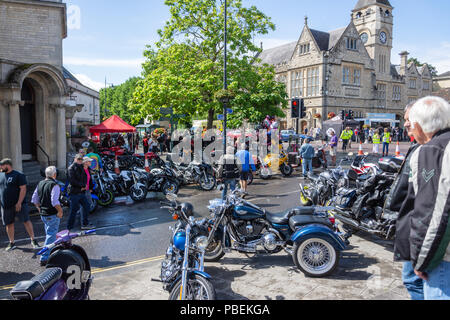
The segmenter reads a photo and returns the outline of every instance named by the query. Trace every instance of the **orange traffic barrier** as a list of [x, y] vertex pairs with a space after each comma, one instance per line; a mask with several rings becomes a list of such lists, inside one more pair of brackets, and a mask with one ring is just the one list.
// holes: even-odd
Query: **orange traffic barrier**
[[401, 155], [400, 150], [400, 144], [401, 143], [397, 142], [396, 151], [395, 155], [398, 156], [400, 156]]
[[145, 156], [145, 168], [146, 172], [150, 172], [151, 171], [150, 168], [148, 159], [148, 155], [146, 153]]
[[118, 159], [118, 157], [116, 154], [115, 159], [115, 172], [116, 174], [120, 174], [120, 167]]
[[359, 148], [358, 156], [359, 154], [359, 156], [363, 156], [364, 155], [363, 146], [362, 142], [361, 141]]

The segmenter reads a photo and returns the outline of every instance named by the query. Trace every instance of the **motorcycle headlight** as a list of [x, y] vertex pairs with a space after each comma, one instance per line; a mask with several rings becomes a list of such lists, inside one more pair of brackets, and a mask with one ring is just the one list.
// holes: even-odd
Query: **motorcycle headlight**
[[208, 238], [204, 236], [200, 236], [195, 239], [195, 245], [198, 249], [203, 250], [205, 250], [207, 248], [208, 244]]

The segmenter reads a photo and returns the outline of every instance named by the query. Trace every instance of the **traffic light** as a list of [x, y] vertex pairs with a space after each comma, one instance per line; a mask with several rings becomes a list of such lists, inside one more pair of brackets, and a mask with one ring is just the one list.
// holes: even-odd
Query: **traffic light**
[[341, 118], [344, 122], [346, 119], [346, 112], [347, 111], [343, 110], [341, 112]]
[[349, 110], [349, 117], [350, 119], [354, 119], [354, 111], [353, 110]]
[[304, 99], [301, 99], [300, 102], [300, 118], [302, 119], [306, 118], [307, 114], [306, 116], [306, 108], [305, 106]]
[[291, 118], [295, 119], [300, 117], [300, 99], [292, 99], [291, 106]]

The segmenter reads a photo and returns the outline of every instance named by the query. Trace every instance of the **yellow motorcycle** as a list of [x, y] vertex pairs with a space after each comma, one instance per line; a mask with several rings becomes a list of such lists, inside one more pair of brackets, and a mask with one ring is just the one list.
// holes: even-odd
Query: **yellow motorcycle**
[[[262, 161], [261, 166], [259, 172], [260, 177], [264, 180], [268, 180], [273, 176], [274, 166], [273, 164], [276, 159], [276, 155], [270, 154], [265, 157], [264, 161]], [[288, 156], [282, 149], [280, 144], [279, 166], [279, 170], [283, 176], [288, 177], [292, 175], [294, 171], [293, 167], [288, 163]]]

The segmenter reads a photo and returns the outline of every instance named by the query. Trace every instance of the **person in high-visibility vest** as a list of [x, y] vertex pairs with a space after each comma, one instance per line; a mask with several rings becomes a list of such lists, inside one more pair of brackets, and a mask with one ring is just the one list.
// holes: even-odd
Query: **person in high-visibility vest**
[[351, 127], [347, 127], [342, 133], [340, 137], [340, 138], [343, 142], [343, 149], [341, 150], [345, 151], [347, 150], [347, 146], [353, 135], [353, 131], [349, 128]]
[[376, 130], [372, 137], [373, 147], [373, 153], [378, 155], [379, 153], [379, 146], [381, 143], [381, 139], [379, 134]]
[[390, 133], [388, 128], [385, 128], [384, 131], [383, 138], [382, 136], [383, 148], [383, 157], [386, 156], [388, 156], [389, 152], [389, 146], [392, 141], [391, 133]]

